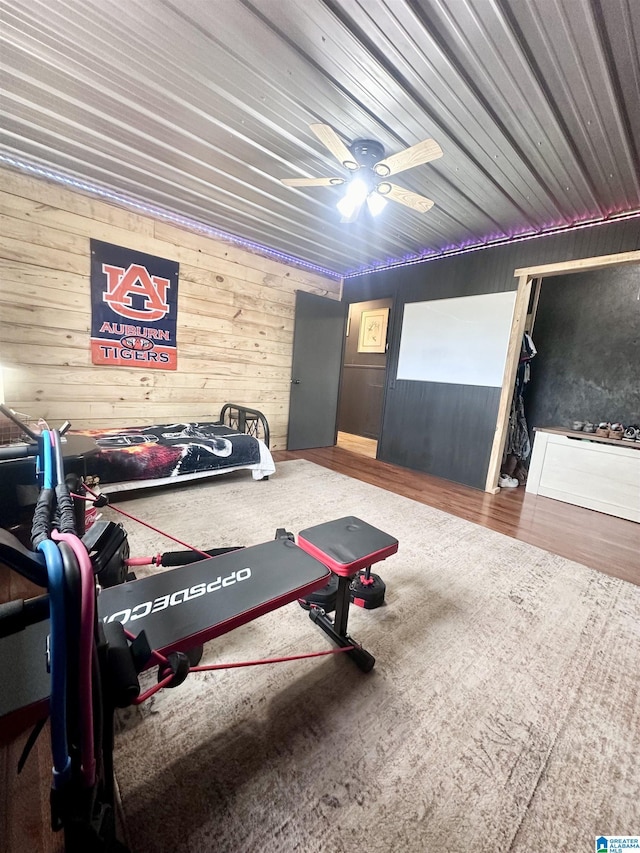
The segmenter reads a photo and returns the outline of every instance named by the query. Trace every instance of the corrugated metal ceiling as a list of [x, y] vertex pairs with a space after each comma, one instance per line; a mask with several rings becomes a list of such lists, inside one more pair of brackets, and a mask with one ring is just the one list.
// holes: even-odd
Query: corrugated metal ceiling
[[[640, 0], [252, 0], [1, 0], [3, 120], [0, 149], [6, 155], [78, 177], [340, 273], [397, 258], [515, 235], [640, 208]], [[339, 187], [287, 188], [279, 178], [347, 174], [307, 127], [312, 121], [330, 124], [347, 144], [359, 136], [379, 140], [390, 155], [427, 137], [436, 138], [445, 156], [394, 177], [396, 183], [436, 201], [425, 215], [391, 202], [375, 221], [363, 216], [356, 224], [343, 225], [335, 206], [343, 192]]]

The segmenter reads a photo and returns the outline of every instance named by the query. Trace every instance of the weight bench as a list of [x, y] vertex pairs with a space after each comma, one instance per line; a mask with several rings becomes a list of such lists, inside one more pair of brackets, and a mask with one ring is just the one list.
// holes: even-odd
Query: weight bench
[[[191, 564], [182, 568], [105, 589], [98, 598], [98, 613], [106, 628], [110, 623], [119, 622], [133, 635], [144, 633], [150, 647], [164, 655], [176, 652], [186, 652], [284, 605], [302, 598], [326, 585], [331, 572], [338, 576], [338, 591], [335, 620], [331, 620], [321, 608], [311, 608], [309, 616], [340, 647], [355, 646], [346, 652], [364, 672], [371, 671], [376, 659], [348, 636], [349, 583], [357, 572], [395, 553], [398, 549], [398, 540], [354, 516], [350, 516], [308, 528], [299, 533], [297, 545], [285, 536], [263, 544], [242, 549]], [[115, 643], [115, 637], [109, 632], [109, 641]]]

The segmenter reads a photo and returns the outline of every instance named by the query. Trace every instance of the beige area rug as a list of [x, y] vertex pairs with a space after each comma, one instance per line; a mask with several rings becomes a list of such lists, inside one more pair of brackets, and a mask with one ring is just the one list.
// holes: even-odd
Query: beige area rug
[[[202, 547], [267, 541], [281, 525], [292, 531], [346, 515], [358, 516], [399, 538], [400, 552], [377, 567], [387, 584], [387, 606], [371, 612], [351, 607], [350, 633], [378, 658], [374, 671], [366, 676], [342, 656], [190, 676], [180, 688], [164, 691], [144, 706], [122, 712], [116, 739], [116, 770], [130, 844], [134, 853], [370, 853], [448, 851], [455, 853], [593, 851], [595, 835], [640, 833], [640, 698], [638, 687], [640, 652], [640, 588], [407, 499], [303, 461], [282, 462], [270, 482], [225, 478], [129, 501], [124, 507]], [[206, 645], [205, 662], [232, 661], [329, 648], [329, 641], [295, 603]], [[155, 535], [128, 523], [134, 553], [166, 549]]]

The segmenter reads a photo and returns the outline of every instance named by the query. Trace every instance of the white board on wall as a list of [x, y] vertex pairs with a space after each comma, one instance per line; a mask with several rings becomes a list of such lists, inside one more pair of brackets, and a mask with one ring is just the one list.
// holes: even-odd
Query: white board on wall
[[516, 291], [505, 292], [405, 304], [396, 379], [484, 386], [502, 387], [508, 345], [512, 325]]

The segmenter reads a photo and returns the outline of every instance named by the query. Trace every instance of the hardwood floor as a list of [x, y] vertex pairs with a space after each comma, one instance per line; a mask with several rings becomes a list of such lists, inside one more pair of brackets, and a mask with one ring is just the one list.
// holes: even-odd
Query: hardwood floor
[[337, 446], [374, 459], [376, 458], [377, 450], [377, 440], [364, 437], [343, 432], [338, 432], [337, 439]]
[[527, 493], [523, 487], [501, 491], [494, 495], [377, 460], [371, 457], [371, 440], [340, 433], [338, 446], [300, 451], [279, 451], [274, 453], [275, 462], [302, 458], [331, 469], [444, 511], [596, 569], [604, 573], [640, 585], [640, 524]]

